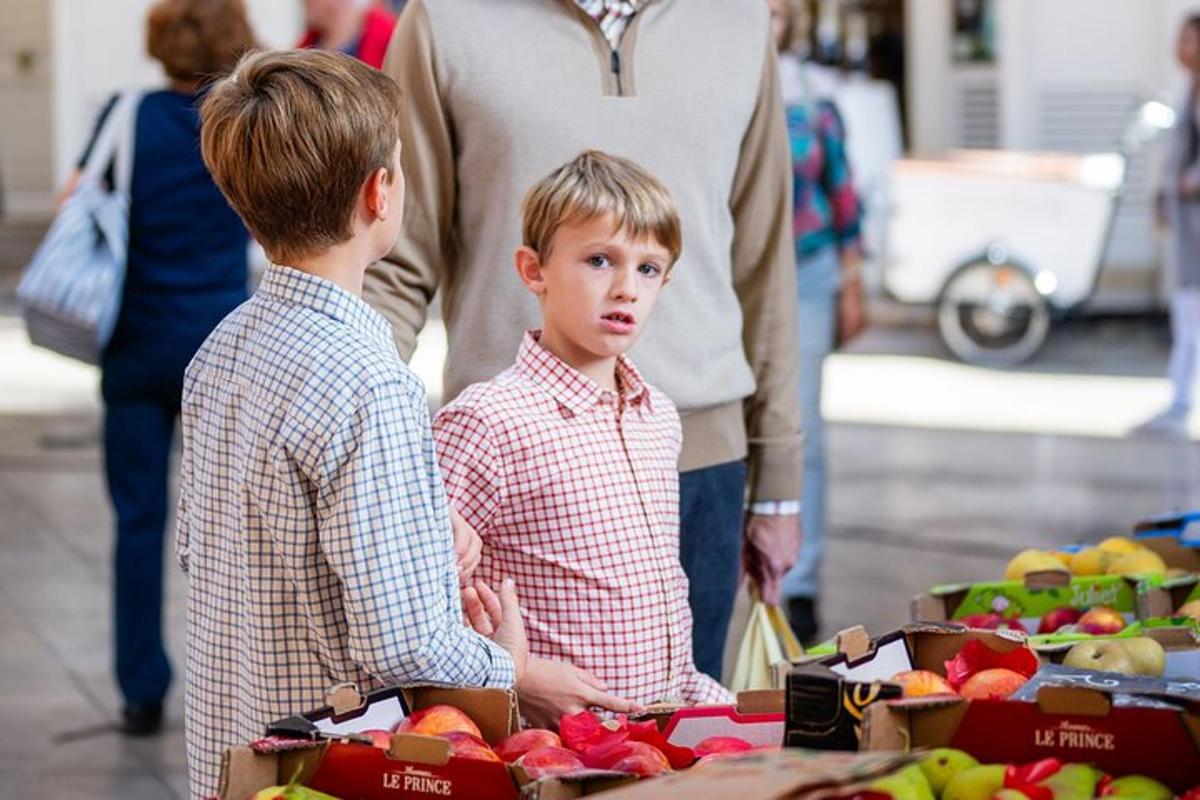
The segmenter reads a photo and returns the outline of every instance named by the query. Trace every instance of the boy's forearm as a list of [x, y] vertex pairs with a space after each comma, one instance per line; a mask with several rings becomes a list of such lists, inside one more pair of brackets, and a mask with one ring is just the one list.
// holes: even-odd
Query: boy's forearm
[[742, 146], [731, 205], [734, 221], [733, 263], [734, 285], [743, 311], [743, 346], [756, 378], [756, 391], [745, 403], [750, 473], [750, 500], [795, 500], [801, 497], [803, 477], [801, 418], [798, 397], [795, 264], [791, 230], [791, 172], [790, 155], [774, 50], [768, 38], [758, 102]]

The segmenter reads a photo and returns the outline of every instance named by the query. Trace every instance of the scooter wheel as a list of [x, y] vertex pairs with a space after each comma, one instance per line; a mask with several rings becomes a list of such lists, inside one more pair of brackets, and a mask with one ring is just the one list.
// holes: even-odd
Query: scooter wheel
[[1027, 272], [1012, 265], [981, 262], [964, 266], [949, 278], [938, 301], [937, 316], [939, 333], [949, 350], [962, 361], [973, 364], [998, 367], [1014, 366], [1031, 358], [1043, 345], [1049, 330], [1050, 310], [1044, 297], [1039, 293]]

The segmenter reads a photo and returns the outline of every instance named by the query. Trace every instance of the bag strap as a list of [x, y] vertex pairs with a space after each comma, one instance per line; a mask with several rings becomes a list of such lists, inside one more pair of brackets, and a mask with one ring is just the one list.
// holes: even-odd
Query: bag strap
[[132, 169], [134, 129], [136, 123], [136, 111], [141, 95], [141, 90], [132, 89], [121, 92], [98, 133], [83, 170], [83, 179], [97, 181], [112, 162], [116, 159], [116, 189], [128, 192]]

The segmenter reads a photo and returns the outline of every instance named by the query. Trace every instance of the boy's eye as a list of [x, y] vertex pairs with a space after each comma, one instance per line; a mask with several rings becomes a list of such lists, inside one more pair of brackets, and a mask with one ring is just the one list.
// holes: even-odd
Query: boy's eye
[[607, 256], [603, 255], [595, 255], [588, 257], [587, 262], [590, 266], [598, 268], [606, 267], [611, 263]]
[[646, 276], [653, 277], [659, 275], [662, 271], [660, 267], [652, 263], [644, 263], [638, 266], [638, 272]]

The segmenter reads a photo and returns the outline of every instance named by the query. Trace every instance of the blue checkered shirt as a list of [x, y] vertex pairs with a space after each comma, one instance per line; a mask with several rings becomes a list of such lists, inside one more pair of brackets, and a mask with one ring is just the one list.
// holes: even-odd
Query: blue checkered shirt
[[445, 493], [434, 453], [424, 388], [398, 357], [387, 322], [359, 298], [329, 282], [291, 268], [271, 266], [256, 294], [216, 327], [186, 372], [182, 414], [183, 439], [176, 553], [189, 579], [186, 705], [186, 739], [192, 796], [216, 795], [222, 751], [260, 736], [269, 721], [319, 706], [330, 685], [349, 680], [365, 688], [395, 682], [444, 682], [472, 685], [510, 686], [514, 667], [507, 652], [464, 626]]

